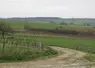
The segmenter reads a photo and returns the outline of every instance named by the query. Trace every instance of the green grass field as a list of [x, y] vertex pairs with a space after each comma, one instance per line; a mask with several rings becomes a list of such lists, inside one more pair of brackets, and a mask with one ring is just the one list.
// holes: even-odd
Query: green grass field
[[[44, 37], [46, 36], [42, 34], [41, 36], [40, 34], [41, 37], [35, 37], [31, 38], [33, 37], [29, 38], [29, 40], [35, 40], [40, 41], [46, 44], [47, 45], [54, 45], [64, 47], [75, 49], [77, 49], [88, 52], [88, 51], [93, 52], [95, 52], [94, 47], [95, 49], [95, 44], [94, 46], [95, 42], [94, 43], [95, 40], [87, 39], [83, 40], [85, 39], [74, 39], [72, 38], [68, 39], [61, 36], [56, 36], [50, 37], [52, 36]], [[81, 30], [86, 29], [87, 30], [88, 29], [92, 29], [92, 27], [82, 26], [68, 25], [62, 25], [54, 23], [40, 23], [26, 22], [11, 22], [9, 23], [8, 21], [7, 23], [11, 24], [9, 25], [12, 26], [14, 28], [19, 28], [23, 29], [24, 24], [25, 25], [28, 25], [33, 28], [37, 28], [52, 29], [56, 29], [54, 28], [62, 26], [63, 30], [64, 28], [68, 29], [66, 28], [73, 29], [77, 29], [75, 30], [81, 29], [79, 30], [83, 29]], [[34, 36], [34, 35], [28, 34], [30, 35], [27, 34], [26, 37], [27, 35], [30, 36]], [[39, 35], [35, 35], [36, 36], [40, 36]], [[21, 33], [20, 35], [22, 35]]]
[[34, 41], [32, 42], [26, 39], [29, 38], [27, 37], [25, 38], [23, 35], [23, 39], [21, 39], [17, 36], [13, 35], [15, 36], [12, 35], [15, 34], [11, 32], [11, 29], [13, 28], [9, 27], [13, 25], [7, 25], [7, 24], [3, 22], [1, 23], [0, 24], [0, 62], [16, 61], [17, 61], [32, 60], [33, 58], [33, 60], [40, 57], [43, 57], [48, 56], [46, 57], [51, 56], [57, 54], [57, 51], [54, 50], [49, 47], [44, 45], [43, 43], [43, 45], [38, 42]]
[[[95, 52], [95, 40], [76, 40], [63, 38], [31, 38], [35, 40], [44, 42], [46, 45], [52, 45], [64, 47], [69, 48], [76, 49], [76, 48], [80, 50], [88, 52], [89, 51], [93, 53]], [[78, 47], [80, 48], [77, 48]]]
[[[50, 45], [63, 47], [68, 48], [75, 49], [87, 52], [94, 53], [95, 53], [95, 40], [94, 39], [90, 40], [92, 39], [84, 39], [80, 38], [82, 39], [76, 38], [66, 38], [63, 36], [53, 36], [45, 35], [41, 36], [43, 35], [38, 35], [29, 34], [27, 35], [28, 34], [25, 35], [25, 33], [22, 37], [21, 37], [21, 35], [17, 34], [19, 35], [19, 37], [24, 38], [23, 37], [23, 36], [26, 36], [27, 39], [28, 37], [28, 40], [32, 41], [33, 40], [39, 41], [44, 43], [46, 45]], [[34, 37], [33, 38], [33, 36], [34, 36]]]
[[71, 25], [61, 25], [56, 23], [52, 23], [46, 22], [48, 23], [43, 22], [45, 23], [41, 22], [20, 22], [22, 21], [18, 22], [20, 21], [16, 22], [11, 22], [13, 21], [9, 22], [7, 20], [6, 24], [7, 22], [11, 27], [12, 25], [12, 28], [24, 29], [24, 25], [27, 25], [32, 28], [38, 28], [51, 29], [60, 28], [60, 25], [62, 29], [72, 29], [81, 30], [85, 29], [83, 30], [87, 29], [85, 30], [90, 29], [94, 28], [91, 26], [87, 27], [89, 26], [85, 26]]
[[32, 40], [39, 42], [43, 42], [43, 44], [45, 44], [47, 46], [56, 46], [61, 47], [68, 48], [76, 50], [83, 51], [88, 53], [88, 55], [83, 58], [85, 58], [90, 61], [95, 61], [95, 39], [91, 39], [77, 38], [79, 37], [75, 38], [71, 37], [73, 38], [65, 38], [65, 36], [58, 36], [54, 35], [40, 34], [31, 34], [25, 33], [27, 34], [20, 33], [16, 33], [18, 34], [14, 34], [23, 39], [23, 35], [24, 36], [26, 36], [24, 38], [27, 38], [28, 41], [34, 41]]
[[[27, 41], [34, 41], [32, 40], [44, 43], [44, 45], [53, 46], [58, 46], [66, 48], [74, 49], [90, 53], [95, 54], [95, 39], [81, 39], [75, 38], [77, 39], [73, 38], [66, 38], [63, 36], [52, 36], [41, 34], [43, 35], [35, 34], [37, 35], [28, 34], [19, 34], [19, 33], [15, 35], [17, 35], [21, 38], [23, 39], [27, 39]], [[91, 30], [95, 29], [90, 26], [89, 27], [87, 26], [83, 26], [69, 25], [61, 25], [53, 23], [39, 23], [27, 22], [29, 23], [25, 22], [9, 22], [11, 23], [7, 22], [9, 24], [11, 24], [9, 25], [13, 27], [11, 28], [15, 28], [24, 29], [24, 25], [29, 25], [29, 27], [34, 28], [39, 28], [50, 29], [54, 29], [60, 27], [60, 25], [63, 29], [67, 28], [65, 29], [71, 29], [82, 30], [86, 30], [91, 29]], [[24, 36], [25, 35], [27, 37], [24, 37]], [[21, 35], [22, 35], [23, 35], [22, 37]], [[33, 37], [30, 37], [31, 36]], [[38, 37], [35, 37], [36, 36]]]

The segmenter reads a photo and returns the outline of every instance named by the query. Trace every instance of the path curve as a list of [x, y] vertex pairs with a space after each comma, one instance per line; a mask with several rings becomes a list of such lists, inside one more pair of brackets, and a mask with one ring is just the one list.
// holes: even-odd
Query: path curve
[[88, 68], [87, 64], [86, 66], [83, 65], [82, 67], [81, 65], [86, 63], [89, 62], [83, 59], [80, 59], [86, 55], [86, 53], [74, 50], [66, 48], [56, 47], [52, 46], [50, 47], [58, 51], [59, 53], [59, 55], [53, 58], [48, 59], [44, 60], [30, 61], [25, 62], [21, 62], [7, 63], [0, 63], [0, 68]]

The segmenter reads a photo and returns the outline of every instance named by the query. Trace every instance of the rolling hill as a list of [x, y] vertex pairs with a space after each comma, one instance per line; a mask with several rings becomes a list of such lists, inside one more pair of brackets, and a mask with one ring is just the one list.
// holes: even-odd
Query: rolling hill
[[[88, 24], [92, 26], [95, 26], [95, 19], [93, 18], [66, 18], [52, 17], [28, 17], [26, 18], [22, 17], [24, 18], [20, 17], [14, 17], [12, 18], [6, 18], [7, 19], [5, 20], [12, 21], [23, 21], [32, 22], [30, 21], [35, 22], [45, 22], [58, 23], [63, 23], [61, 22], [68, 23], [73, 23], [77, 25], [83, 25]], [[5, 19], [5, 18], [0, 18], [1, 19]]]

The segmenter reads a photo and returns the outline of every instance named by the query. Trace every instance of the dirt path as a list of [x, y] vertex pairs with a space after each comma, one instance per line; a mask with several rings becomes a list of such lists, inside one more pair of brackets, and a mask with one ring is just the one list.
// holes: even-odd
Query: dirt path
[[58, 51], [59, 53], [60, 54], [56, 57], [49, 59], [44, 60], [32, 61], [24, 62], [20, 62], [16, 63], [18, 62], [12, 63], [0, 63], [0, 68], [88, 68], [87, 64], [86, 66], [85, 63], [89, 62], [83, 59], [81, 59], [82, 57], [86, 55], [86, 53], [81, 52], [70, 49], [58, 47], [50, 47]]

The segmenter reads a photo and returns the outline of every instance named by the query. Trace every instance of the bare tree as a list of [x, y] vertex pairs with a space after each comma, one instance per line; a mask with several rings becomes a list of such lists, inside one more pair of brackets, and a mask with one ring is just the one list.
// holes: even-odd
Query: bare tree
[[12, 37], [13, 37], [12, 32], [13, 34], [13, 31], [11, 27], [7, 24], [6, 25], [5, 21], [0, 21], [0, 37], [2, 40], [3, 45], [2, 52], [4, 52], [5, 44], [7, 43], [5, 43], [7, 38]]

